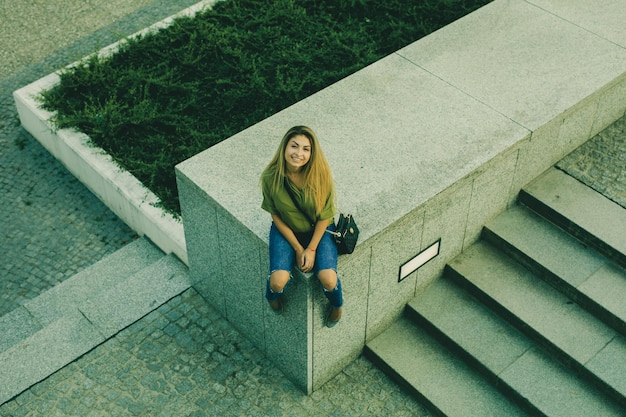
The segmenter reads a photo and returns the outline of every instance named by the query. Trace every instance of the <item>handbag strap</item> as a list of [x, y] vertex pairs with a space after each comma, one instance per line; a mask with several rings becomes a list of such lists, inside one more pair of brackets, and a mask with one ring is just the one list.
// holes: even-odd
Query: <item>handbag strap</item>
[[[289, 184], [288, 183], [287, 178], [284, 178], [284, 186], [296, 208], [302, 213], [313, 227], [315, 226], [316, 222], [311, 220], [310, 216], [304, 211], [298, 203]], [[340, 237], [341, 233], [328, 230], [324, 231], [336, 237]]]
[[287, 178], [284, 178], [284, 186], [288, 193], [292, 201], [296, 207], [306, 218], [312, 226], [315, 225], [316, 222], [312, 220], [308, 214], [304, 211], [298, 203], [289, 184], [288, 183]]

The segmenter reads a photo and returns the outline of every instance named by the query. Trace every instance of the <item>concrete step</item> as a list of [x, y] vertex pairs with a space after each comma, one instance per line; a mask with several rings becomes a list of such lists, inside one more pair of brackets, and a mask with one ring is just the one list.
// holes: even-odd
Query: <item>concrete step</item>
[[482, 302], [553, 354], [560, 361], [568, 365], [609, 394], [623, 406], [626, 406], [626, 356], [626, 340], [620, 334], [518, 263], [501, 252], [485, 241], [480, 241], [449, 263], [445, 270], [455, 281]]
[[132, 275], [162, 258], [165, 254], [144, 237], [136, 240], [110, 255], [47, 291], [34, 299], [27, 302], [24, 306], [40, 324], [44, 326], [56, 320], [75, 308], [86, 300], [95, 298], [103, 291], [125, 281]]
[[0, 318], [0, 353], [6, 350], [55, 321], [72, 312], [79, 303], [104, 289], [125, 281], [128, 277], [163, 257], [163, 253], [146, 239], [138, 239], [119, 250], [24, 304], [24, 305]]
[[519, 200], [523, 203], [582, 241], [595, 247], [602, 253], [615, 260], [622, 266], [626, 268], [626, 209], [607, 198], [556, 168], [551, 168], [520, 191]]
[[131, 276], [126, 280], [81, 302], [78, 306], [79, 310], [107, 339], [189, 288], [190, 284], [187, 267], [177, 258], [170, 254]]
[[187, 267], [173, 255], [165, 255], [148, 241], [142, 239], [131, 244], [24, 305], [19, 309], [2, 318], [0, 330], [8, 332], [8, 342], [4, 342], [4, 333], [0, 357], [0, 405], [73, 361], [190, 287]]
[[388, 329], [365, 346], [365, 354], [374, 362], [399, 381], [441, 415], [467, 417], [505, 416], [509, 417], [530, 415], [495, 389], [478, 373], [440, 344], [425, 332], [403, 317], [398, 320]]
[[45, 327], [20, 341], [7, 350], [0, 354], [0, 404], [3, 404], [33, 385], [41, 381], [102, 343], [105, 339], [89, 321], [76, 310], [73, 311], [49, 324]]
[[519, 205], [504, 212], [484, 228], [483, 237], [523, 264], [534, 273], [542, 278], [619, 332], [626, 336], [626, 272], [623, 268], [537, 214]]
[[532, 340], [450, 280], [445, 276], [429, 287], [425, 293], [408, 304], [406, 312], [409, 317], [467, 363], [484, 375], [494, 385], [534, 415], [559, 416], [565, 417], [599, 415], [622, 415], [621, 408], [571, 369], [556, 361]]

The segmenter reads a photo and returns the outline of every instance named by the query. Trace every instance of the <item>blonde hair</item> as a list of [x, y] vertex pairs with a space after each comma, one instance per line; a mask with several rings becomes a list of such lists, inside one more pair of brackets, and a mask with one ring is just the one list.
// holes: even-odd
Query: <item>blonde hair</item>
[[301, 135], [309, 139], [311, 146], [311, 155], [307, 164], [302, 167], [304, 180], [303, 191], [306, 199], [314, 202], [316, 214], [319, 215], [330, 198], [334, 200], [334, 185], [331, 170], [326, 158], [323, 153], [316, 135], [313, 130], [305, 126], [294, 126], [288, 130], [283, 137], [279, 146], [274, 156], [263, 172], [262, 177], [268, 175], [272, 177], [270, 183], [270, 193], [274, 196], [284, 185], [284, 181], [287, 175], [285, 156], [285, 151], [289, 142], [293, 137]]

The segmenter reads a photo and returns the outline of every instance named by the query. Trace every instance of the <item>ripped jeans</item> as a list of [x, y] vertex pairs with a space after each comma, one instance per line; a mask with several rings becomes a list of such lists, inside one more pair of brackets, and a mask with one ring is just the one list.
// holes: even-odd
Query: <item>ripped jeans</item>
[[[283, 270], [291, 272], [295, 264], [295, 252], [289, 243], [272, 223], [269, 236], [270, 270], [270, 276], [274, 271]], [[322, 270], [331, 269], [337, 272], [337, 265], [338, 257], [337, 248], [332, 235], [325, 232], [317, 248], [314, 269], [315, 276]], [[343, 305], [343, 297], [341, 283], [338, 276], [336, 287], [332, 290], [326, 290], [324, 287], [324, 294], [327, 298], [333, 307], [338, 308]], [[284, 293], [284, 289], [279, 292], [273, 291], [270, 286], [270, 281], [268, 276], [266, 288], [266, 299], [271, 302], [274, 301]], [[302, 245], [306, 247], [312, 238], [313, 232], [307, 233], [297, 233], [296, 236]], [[330, 224], [327, 229], [332, 231], [336, 230], [334, 224]]]

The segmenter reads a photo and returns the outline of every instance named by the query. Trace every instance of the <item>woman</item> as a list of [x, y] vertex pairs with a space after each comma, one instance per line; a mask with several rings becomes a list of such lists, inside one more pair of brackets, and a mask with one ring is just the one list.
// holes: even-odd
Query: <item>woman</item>
[[337, 275], [337, 248], [332, 236], [327, 230], [334, 231], [334, 186], [330, 167], [322, 151], [316, 135], [310, 128], [303, 126], [295, 126], [285, 134], [275, 155], [262, 174], [261, 181], [263, 196], [262, 208], [270, 213], [273, 221], [270, 230], [269, 248], [270, 256], [270, 274], [267, 281], [266, 296], [271, 308], [278, 313], [282, 312], [284, 301], [284, 289], [291, 277], [291, 271], [294, 264], [304, 272], [314, 271], [323, 286], [324, 293], [330, 303], [330, 310], [326, 322], [327, 327], [333, 327], [341, 319], [343, 300], [341, 283]]

